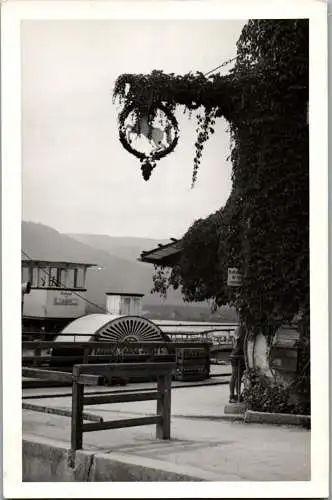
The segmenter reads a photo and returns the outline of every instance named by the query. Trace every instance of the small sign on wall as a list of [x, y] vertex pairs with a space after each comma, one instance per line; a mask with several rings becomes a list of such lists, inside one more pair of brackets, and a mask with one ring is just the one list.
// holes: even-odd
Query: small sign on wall
[[45, 315], [48, 317], [60, 318], [58, 317], [67, 318], [74, 318], [85, 315], [86, 310], [86, 303], [84, 299], [86, 292], [80, 292], [79, 297], [76, 293], [69, 290], [56, 290], [48, 289], [44, 291], [48, 294], [46, 300], [44, 303]]
[[76, 296], [75, 296], [70, 292], [61, 292], [54, 296], [53, 301], [53, 305], [58, 306], [77, 306], [78, 304], [78, 300]]
[[240, 273], [238, 268], [228, 268], [228, 276], [227, 285], [230, 286], [237, 287], [241, 286], [242, 282], [242, 277]]

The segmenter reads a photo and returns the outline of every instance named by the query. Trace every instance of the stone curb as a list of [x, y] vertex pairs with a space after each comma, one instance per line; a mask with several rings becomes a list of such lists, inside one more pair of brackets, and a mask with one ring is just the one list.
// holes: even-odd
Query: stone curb
[[226, 404], [224, 408], [224, 412], [225, 414], [238, 415], [244, 415], [246, 411], [246, 404], [242, 402], [240, 403], [230, 403]]
[[[55, 441], [47, 438], [30, 435], [24, 435], [22, 448], [23, 460], [23, 481], [28, 482], [100, 482], [104, 481], [113, 482], [148, 481], [221, 481], [220, 476], [193, 466], [184, 466], [160, 460], [137, 456], [132, 456], [119, 453], [105, 453], [88, 450], [80, 450], [73, 453], [68, 449], [68, 445], [61, 441]], [[221, 480], [239, 480], [237, 474], [224, 474]]]
[[244, 414], [238, 414], [232, 413], [234, 414], [216, 415], [175, 415], [177, 414], [172, 415], [172, 418], [179, 418], [196, 420], [200, 420], [217, 421], [215, 422], [222, 421], [244, 421]]
[[263, 423], [267, 424], [288, 425], [294, 425], [299, 426], [310, 427], [311, 417], [306, 415], [300, 415], [288, 414], [276, 413], [258, 412], [250, 410], [245, 411], [244, 422], [247, 423]]

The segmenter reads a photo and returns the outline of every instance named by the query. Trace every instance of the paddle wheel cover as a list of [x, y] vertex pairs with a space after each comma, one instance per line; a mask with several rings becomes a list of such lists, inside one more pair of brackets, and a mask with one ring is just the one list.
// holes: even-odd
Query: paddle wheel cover
[[112, 320], [100, 328], [95, 334], [98, 340], [103, 341], [107, 341], [120, 343], [131, 342], [156, 342], [169, 341], [169, 339], [155, 323], [145, 318], [138, 316], [123, 316]]

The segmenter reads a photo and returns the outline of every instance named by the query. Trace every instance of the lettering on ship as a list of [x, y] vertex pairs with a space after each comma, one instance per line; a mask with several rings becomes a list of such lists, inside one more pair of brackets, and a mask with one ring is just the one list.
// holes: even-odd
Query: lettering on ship
[[69, 292], [61, 292], [59, 296], [54, 297], [53, 304], [56, 306], [77, 306], [78, 304], [78, 300]]

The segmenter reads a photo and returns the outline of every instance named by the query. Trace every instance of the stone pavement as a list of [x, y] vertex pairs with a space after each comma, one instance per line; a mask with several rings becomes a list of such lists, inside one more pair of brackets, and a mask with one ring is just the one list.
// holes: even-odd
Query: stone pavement
[[[142, 457], [174, 464], [196, 467], [201, 470], [213, 472], [219, 480], [292, 481], [310, 481], [310, 431], [301, 428], [225, 421], [221, 417], [228, 398], [228, 387], [224, 385], [211, 385], [206, 387], [177, 388], [172, 391], [172, 424], [170, 441], [159, 441], [155, 439], [155, 426], [145, 426], [133, 428], [100, 431], [83, 434], [84, 449], [97, 450], [107, 453], [118, 453], [137, 458], [137, 464]], [[23, 411], [23, 433], [64, 441], [70, 443], [70, 418], [27, 411]], [[155, 414], [156, 403], [152, 401], [137, 402], [86, 407], [85, 411], [99, 415], [108, 420]], [[69, 397], [42, 399], [39, 404], [61, 408], [71, 408], [71, 401]], [[24, 400], [38, 405], [38, 400]]]

